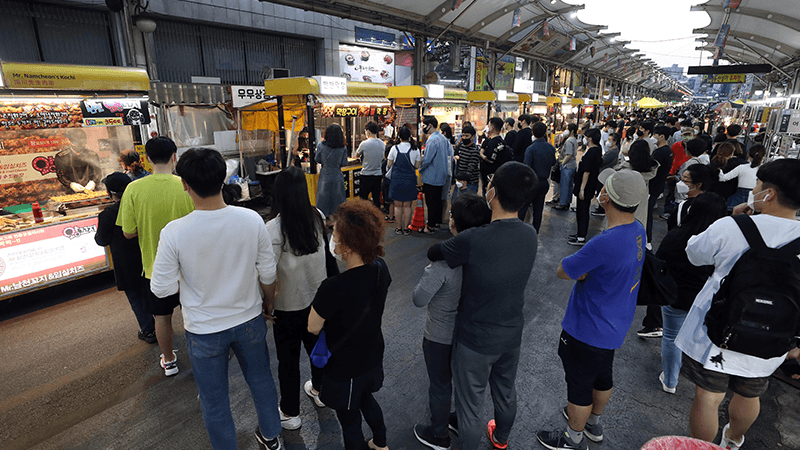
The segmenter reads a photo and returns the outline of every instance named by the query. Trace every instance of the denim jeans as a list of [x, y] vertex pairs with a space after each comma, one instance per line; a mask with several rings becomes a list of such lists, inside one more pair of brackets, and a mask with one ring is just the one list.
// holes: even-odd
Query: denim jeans
[[155, 332], [155, 324], [153, 315], [151, 314], [145, 309], [143, 295], [141, 289], [128, 289], [124, 291], [129, 302], [132, 310], [136, 318], [141, 332], [146, 335]]
[[261, 434], [268, 439], [272, 439], [279, 435], [282, 428], [278, 414], [278, 401], [276, 388], [271, 374], [268, 350], [265, 339], [266, 335], [266, 324], [260, 315], [251, 320], [220, 332], [208, 334], [196, 334], [186, 331], [187, 347], [200, 396], [203, 418], [212, 446], [216, 450], [226, 449], [237, 450], [236, 432], [230, 406], [228, 376], [228, 352], [231, 348], [238, 361], [253, 398], [256, 409]]
[[571, 204], [573, 188], [574, 176], [577, 168], [568, 168], [562, 166], [561, 170], [560, 189], [560, 205], [564, 206], [568, 206]]
[[681, 328], [689, 312], [668, 306], [662, 306], [663, 324], [662, 351], [662, 365], [664, 373], [664, 383], [669, 387], [673, 387], [677, 386], [682, 363], [682, 352], [675, 344], [675, 339]]

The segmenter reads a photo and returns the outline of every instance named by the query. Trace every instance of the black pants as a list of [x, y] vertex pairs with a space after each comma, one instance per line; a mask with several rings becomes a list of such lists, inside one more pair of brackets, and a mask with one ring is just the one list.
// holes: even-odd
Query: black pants
[[644, 317], [642, 322], [642, 326], [646, 328], [663, 328], [663, 321], [661, 305], [648, 305], [645, 317]]
[[519, 211], [518, 216], [520, 220], [524, 221], [529, 207], [532, 207], [532, 223], [538, 234], [541, 223], [545, 201], [545, 198], [549, 190], [549, 181], [548, 184], [537, 186], [533, 200], [527, 204]]
[[381, 205], [380, 197], [381, 195], [381, 185], [383, 177], [379, 175], [375, 176], [365, 175], [360, 175], [360, 186], [359, 197], [362, 199], [367, 200], [369, 195], [371, 194], [375, 206], [380, 209]]
[[577, 237], [584, 238], [587, 236], [590, 216], [591, 197], [586, 197], [583, 201], [578, 197], [576, 209], [577, 233]]
[[431, 426], [434, 437], [443, 438], [448, 437], [448, 424], [451, 402], [452, 380], [451, 364], [452, 346], [423, 339], [422, 348], [429, 378], [429, 400], [431, 415]]
[[647, 212], [646, 229], [647, 241], [648, 243], [652, 242], [652, 235], [654, 208], [658, 199], [658, 193], [654, 195], [651, 193], [649, 196], [648, 207]]
[[423, 193], [425, 198], [425, 202], [428, 209], [428, 218], [427, 225], [432, 228], [442, 222], [442, 194], [443, 186], [438, 186], [426, 184], [423, 184]]
[[[317, 337], [306, 330], [311, 306], [299, 311], [283, 311], [275, 310], [276, 319], [273, 328], [278, 364], [278, 372], [280, 388], [280, 407], [284, 414], [293, 417], [299, 415], [299, 407], [301, 387], [300, 370], [300, 347], [302, 343], [309, 355], [317, 341]], [[313, 387], [320, 390], [324, 371], [310, 363]]]
[[378, 391], [382, 385], [383, 373], [381, 366], [375, 369], [352, 379], [341, 380], [326, 377], [323, 383], [320, 399], [328, 406], [335, 410], [343, 432], [343, 438], [346, 450], [369, 450], [362, 431], [362, 414], [372, 432], [374, 444], [379, 447], [386, 447], [386, 430], [382, 410], [372, 394]]

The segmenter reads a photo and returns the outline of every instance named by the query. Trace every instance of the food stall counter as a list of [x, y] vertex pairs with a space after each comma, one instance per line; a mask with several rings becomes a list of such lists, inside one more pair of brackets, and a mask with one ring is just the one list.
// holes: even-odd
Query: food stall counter
[[[69, 65], [58, 64], [1, 62], [2, 82], [0, 86], [0, 186], [0, 300], [111, 268], [105, 250], [94, 242], [98, 213], [112, 202], [101, 181], [111, 172], [124, 170], [119, 162], [120, 152], [127, 150], [141, 151], [141, 125], [150, 124], [150, 114], [147, 105], [149, 78], [144, 70], [131, 68]], [[31, 211], [33, 202], [42, 208], [42, 221], [36, 222]]]

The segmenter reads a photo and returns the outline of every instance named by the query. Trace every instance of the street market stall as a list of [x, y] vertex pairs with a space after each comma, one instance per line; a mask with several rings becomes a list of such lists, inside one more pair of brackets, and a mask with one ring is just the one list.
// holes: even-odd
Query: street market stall
[[148, 76], [144, 70], [127, 68], [2, 62], [2, 83], [0, 90], [0, 215], [0, 300], [110, 269], [105, 249], [94, 243], [98, 213], [112, 202], [100, 181], [109, 173], [122, 170], [118, 160], [121, 151], [134, 149], [143, 153], [139, 126], [151, 122], [147, 106]]
[[[308, 182], [310, 199], [315, 205], [318, 176], [314, 159], [316, 147], [328, 125], [338, 123], [344, 132], [349, 155], [349, 164], [342, 169], [345, 182], [347, 198], [356, 198], [359, 193], [361, 164], [354, 156], [359, 144], [366, 139], [364, 128], [368, 121], [375, 121], [381, 129], [394, 121], [395, 113], [387, 97], [389, 88], [383, 84], [348, 81], [343, 78], [318, 76], [310, 78], [299, 77], [265, 80], [264, 94], [269, 106], [274, 101], [274, 107], [268, 106], [264, 111], [256, 111], [263, 103], [254, 104], [250, 107], [254, 123], [278, 134], [278, 153], [281, 168], [285, 167], [287, 159], [294, 147], [294, 135], [304, 128], [308, 129], [308, 162], [303, 164]], [[243, 119], [244, 130], [251, 127], [249, 119]]]
[[448, 123], [451, 127], [455, 136], [460, 135], [467, 108], [467, 92], [461, 89], [450, 88], [439, 85], [427, 85], [423, 86], [401, 86], [389, 87], [387, 96], [392, 102], [397, 115], [395, 126], [397, 128], [407, 124], [411, 126], [412, 132], [415, 132], [421, 116], [434, 116], [440, 123]]
[[481, 135], [486, 127], [490, 118], [493, 117], [491, 110], [492, 104], [496, 98], [496, 94], [492, 91], [472, 91], [467, 93], [467, 98], [469, 102], [466, 114], [466, 120], [472, 123], [478, 135]]

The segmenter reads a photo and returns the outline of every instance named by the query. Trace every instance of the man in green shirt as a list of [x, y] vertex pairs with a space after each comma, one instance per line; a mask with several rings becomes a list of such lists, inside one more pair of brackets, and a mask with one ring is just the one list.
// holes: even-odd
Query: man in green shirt
[[145, 308], [155, 316], [156, 337], [162, 352], [160, 363], [167, 377], [178, 373], [177, 358], [173, 350], [173, 341], [172, 314], [175, 307], [179, 305], [179, 294], [160, 299], [151, 293], [150, 280], [161, 231], [167, 223], [193, 212], [194, 207], [191, 199], [185, 191], [180, 178], [172, 174], [177, 160], [177, 149], [175, 143], [167, 137], [157, 137], [148, 141], [145, 146], [146, 156], [153, 168], [152, 175], [135, 181], [129, 184], [122, 198], [116, 224], [121, 227], [125, 236], [130, 239], [138, 236], [142, 257], [144, 275], [143, 280], [143, 293]]

